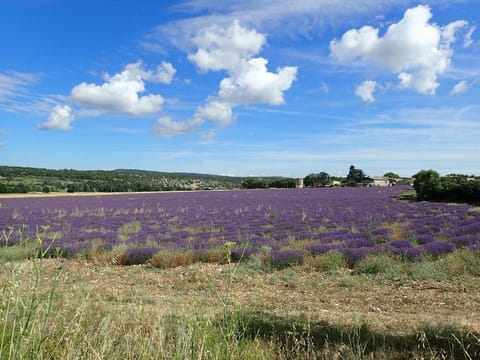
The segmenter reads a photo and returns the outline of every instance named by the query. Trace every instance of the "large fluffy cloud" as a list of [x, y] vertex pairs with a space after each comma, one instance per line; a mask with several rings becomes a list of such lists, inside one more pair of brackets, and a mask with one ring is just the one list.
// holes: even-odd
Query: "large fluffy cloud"
[[223, 28], [216, 25], [200, 30], [193, 40], [198, 49], [196, 53], [188, 55], [188, 58], [197, 65], [200, 70], [205, 71], [213, 71], [226, 70], [230, 72], [241, 72], [245, 64], [245, 59], [248, 59], [259, 53], [266, 40], [265, 36], [252, 29], [243, 28], [238, 21], [234, 21], [232, 25], [227, 28]]
[[141, 62], [131, 64], [128, 64], [122, 72], [111, 77], [107, 75], [105, 78], [106, 82], [102, 85], [83, 83], [74, 87], [71, 92], [71, 97], [72, 101], [80, 105], [91, 106], [102, 110], [129, 113], [135, 115], [157, 113], [161, 111], [165, 99], [160, 95], [153, 94], [140, 96], [145, 90], [145, 81], [161, 83], [170, 83], [176, 71], [171, 64], [164, 62], [158, 67], [156, 72], [145, 70]]
[[[276, 72], [270, 72], [267, 68], [268, 60], [261, 57], [255, 57], [261, 50], [266, 41], [265, 36], [252, 29], [242, 27], [238, 21], [234, 21], [230, 26], [224, 27], [213, 25], [200, 31], [194, 38], [194, 44], [198, 48], [196, 52], [188, 55], [189, 60], [193, 62], [201, 72], [212, 71], [226, 71], [229, 76], [221, 80], [217, 95], [209, 97], [204, 105], [199, 107], [191, 120], [187, 124], [201, 125], [205, 120], [217, 125], [230, 125], [234, 119], [233, 107], [250, 104], [261, 104], [278, 105], [284, 103], [284, 92], [289, 89], [296, 78], [297, 68], [289, 66], [276, 69]], [[183, 127], [179, 127], [179, 132], [183, 133]]]
[[71, 129], [71, 124], [74, 120], [74, 116], [72, 113], [72, 109], [67, 105], [57, 105], [52, 112], [49, 117], [47, 121], [38, 125], [37, 128], [41, 130], [67, 130]]
[[357, 59], [377, 64], [388, 69], [399, 76], [401, 87], [412, 88], [422, 94], [434, 94], [439, 84], [437, 80], [438, 75], [444, 73], [450, 65], [453, 52], [451, 45], [455, 40], [455, 34], [461, 28], [466, 26], [467, 22], [463, 20], [453, 22], [442, 28], [435, 24], [430, 22], [432, 14], [428, 6], [420, 5], [406, 11], [403, 18], [397, 23], [390, 25], [383, 36], [379, 36], [379, 29], [368, 26], [347, 31], [340, 40], [335, 39], [330, 42], [331, 55], [339, 61], [351, 61]]

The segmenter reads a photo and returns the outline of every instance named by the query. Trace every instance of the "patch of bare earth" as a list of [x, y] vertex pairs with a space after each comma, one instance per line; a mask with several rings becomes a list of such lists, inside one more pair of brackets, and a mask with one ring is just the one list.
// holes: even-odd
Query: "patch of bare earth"
[[[305, 270], [300, 267], [268, 273], [246, 271], [240, 267], [234, 278], [229, 299], [232, 309], [262, 311], [280, 316], [303, 316], [313, 321], [326, 321], [332, 324], [350, 326], [368, 323], [372, 329], [397, 333], [410, 332], [425, 324], [453, 325], [468, 331], [480, 332], [480, 285], [475, 278], [439, 281], [388, 280], [345, 273], [330, 275]], [[44, 284], [51, 282], [57, 273], [58, 279], [57, 291], [70, 294], [78, 294], [106, 307], [140, 307], [148, 313], [159, 315], [204, 315], [208, 317], [222, 314], [228, 279], [232, 272], [232, 265], [202, 264], [163, 270], [144, 266], [133, 266], [127, 267], [98, 265], [85, 261], [45, 260], [42, 280]]]

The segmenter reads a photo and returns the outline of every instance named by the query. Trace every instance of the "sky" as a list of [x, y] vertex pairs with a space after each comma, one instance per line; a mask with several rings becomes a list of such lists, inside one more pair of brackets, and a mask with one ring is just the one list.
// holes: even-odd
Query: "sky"
[[228, 1], [200, 0], [168, 1], [142, 0], [0, 0], [0, 165], [25, 166], [59, 169], [114, 169], [123, 168], [175, 172], [192, 172], [240, 176], [280, 176], [303, 177], [323, 170], [334, 176], [345, 176], [351, 164], [373, 177], [392, 171], [406, 178], [423, 169], [433, 169], [443, 174], [455, 173], [480, 175], [480, 33], [479, 25], [480, 2], [476, 0], [437, 0], [425, 1], [395, 0], [232, 0]]

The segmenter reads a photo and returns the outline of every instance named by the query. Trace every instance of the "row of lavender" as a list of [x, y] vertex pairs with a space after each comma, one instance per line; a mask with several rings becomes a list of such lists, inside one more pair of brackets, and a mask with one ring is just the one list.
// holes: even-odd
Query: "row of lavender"
[[480, 250], [480, 212], [471, 206], [429, 202], [411, 203], [399, 201], [395, 198], [406, 188], [395, 187], [391, 188], [341, 188], [204, 192], [112, 195], [104, 196], [0, 199], [0, 242], [3, 246], [34, 241], [41, 237], [43, 245], [67, 255], [89, 250], [93, 247], [111, 249], [118, 246], [131, 247], [152, 247], [160, 250], [189, 249], [199, 252], [218, 247], [227, 242], [235, 242], [234, 252], [243, 252], [247, 255], [269, 248], [274, 256], [282, 256], [282, 251], [305, 250], [317, 255], [335, 249], [357, 260], [369, 253], [384, 252], [415, 257], [428, 253], [435, 256], [461, 248]]

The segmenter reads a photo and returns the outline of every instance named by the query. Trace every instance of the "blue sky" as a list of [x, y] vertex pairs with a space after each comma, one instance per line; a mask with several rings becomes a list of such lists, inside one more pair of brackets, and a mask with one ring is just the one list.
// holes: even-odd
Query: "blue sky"
[[312, 172], [326, 171], [333, 175], [344, 176], [352, 164], [374, 177], [390, 170], [409, 177], [421, 169], [435, 169], [443, 174], [454, 173], [480, 174], [480, 46], [478, 24], [480, 2], [472, 0], [434, 0], [421, 2], [405, 0], [276, 0], [234, 0], [228, 1], [198, 0], [174, 1], [134, 0], [0, 0], [0, 165], [58, 168], [95, 169], [132, 168], [165, 171], [181, 171], [236, 175], [276, 175], [302, 177]]

